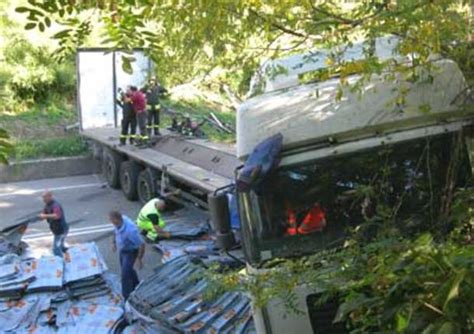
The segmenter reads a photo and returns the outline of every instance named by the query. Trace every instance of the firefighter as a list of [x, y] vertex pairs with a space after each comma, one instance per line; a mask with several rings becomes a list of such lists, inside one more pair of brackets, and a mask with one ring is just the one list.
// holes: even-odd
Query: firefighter
[[[137, 120], [131, 98], [131, 92], [130, 87], [127, 87], [126, 93], [119, 89], [119, 98], [117, 101], [118, 105], [122, 108], [122, 113], [123, 113], [121, 125], [120, 145], [122, 146], [126, 144], [128, 138], [130, 144], [134, 144], [136, 135]], [[130, 128], [130, 133], [128, 132]]]
[[137, 218], [136, 223], [142, 234], [146, 236], [149, 240], [153, 241], [157, 241], [158, 237], [161, 236], [165, 238], [169, 238], [170, 234], [163, 230], [166, 225], [164, 221], [161, 216], [161, 212], [164, 211], [166, 205], [164, 201], [160, 199], [153, 199], [146, 203], [140, 211]]
[[147, 120], [146, 109], [146, 98], [145, 94], [134, 86], [130, 86], [131, 93], [130, 98], [132, 102], [133, 108], [135, 112], [138, 125], [141, 134], [137, 136], [137, 145], [143, 145], [148, 143], [149, 138], [147, 134], [146, 127]]
[[167, 91], [157, 82], [156, 77], [152, 77], [149, 82], [149, 83], [145, 89], [148, 107], [147, 112], [148, 113], [147, 118], [148, 122], [147, 123], [148, 135], [151, 136], [152, 132], [157, 136], [160, 135], [159, 127], [160, 121], [160, 97]]

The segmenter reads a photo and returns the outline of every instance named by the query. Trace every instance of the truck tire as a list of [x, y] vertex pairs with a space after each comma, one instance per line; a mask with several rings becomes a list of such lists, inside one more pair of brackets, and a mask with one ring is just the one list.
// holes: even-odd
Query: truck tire
[[138, 177], [137, 185], [138, 195], [139, 201], [144, 204], [153, 199], [156, 195], [156, 188], [155, 179], [153, 171], [149, 168], [141, 171]]
[[103, 174], [108, 184], [111, 188], [118, 189], [120, 188], [120, 180], [119, 176], [120, 166], [124, 159], [120, 154], [109, 149], [104, 150], [103, 162]]
[[122, 190], [124, 194], [127, 199], [133, 201], [137, 200], [138, 196], [137, 189], [138, 182], [137, 182], [139, 174], [141, 170], [141, 166], [137, 163], [133, 161], [123, 161], [120, 166], [120, 183]]

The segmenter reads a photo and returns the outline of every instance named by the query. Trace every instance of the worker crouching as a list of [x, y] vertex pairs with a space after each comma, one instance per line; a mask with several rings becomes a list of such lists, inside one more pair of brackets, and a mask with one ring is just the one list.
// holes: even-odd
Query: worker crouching
[[143, 235], [145, 235], [149, 240], [153, 241], [157, 241], [159, 237], [169, 238], [170, 234], [164, 230], [166, 225], [164, 221], [161, 216], [161, 212], [165, 209], [166, 206], [164, 201], [160, 199], [153, 199], [146, 203], [140, 211], [137, 218], [137, 225]]

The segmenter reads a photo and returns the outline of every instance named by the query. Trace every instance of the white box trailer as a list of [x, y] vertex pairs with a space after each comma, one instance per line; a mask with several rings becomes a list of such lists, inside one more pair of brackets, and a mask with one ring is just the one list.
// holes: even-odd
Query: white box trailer
[[[153, 64], [141, 49], [134, 50], [132, 54], [101, 48], [84, 48], [77, 51], [77, 103], [80, 131], [83, 136], [92, 142], [95, 156], [103, 162], [103, 174], [111, 187], [122, 189], [126, 197], [132, 200], [139, 199], [144, 202], [162, 192], [179, 188], [183, 190], [182, 196], [206, 206], [206, 195], [229, 184], [233, 176], [233, 171], [239, 163], [235, 156], [234, 148], [229, 145], [211, 143], [202, 139], [185, 140], [178, 136], [170, 135], [165, 129], [164, 134], [153, 147], [141, 149], [134, 146], [118, 146], [122, 114], [116, 100], [119, 87], [124, 90], [129, 85], [143, 87], [153, 70]], [[132, 63], [133, 74], [127, 74], [122, 67], [122, 55], [135, 57]]]
[[[117, 92], [119, 88], [125, 89], [129, 85], [140, 87], [144, 85], [151, 72], [153, 67], [152, 63], [142, 50], [134, 50], [132, 55], [119, 51], [112, 51], [107, 49], [87, 48], [78, 50], [76, 59], [77, 65], [77, 103], [81, 130], [100, 128], [114, 128], [119, 126], [121, 118], [121, 111], [116, 102]], [[132, 56], [136, 59], [132, 64], [133, 73], [129, 74], [124, 71], [122, 65], [122, 56]]]

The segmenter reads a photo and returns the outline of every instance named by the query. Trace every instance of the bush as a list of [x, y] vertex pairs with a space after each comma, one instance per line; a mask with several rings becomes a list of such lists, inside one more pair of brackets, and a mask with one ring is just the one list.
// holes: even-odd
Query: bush
[[6, 89], [6, 96], [11, 99], [22, 102], [45, 103], [50, 99], [52, 95], [60, 95], [66, 98], [73, 96], [75, 89], [75, 79], [74, 64], [70, 59], [63, 63], [59, 64], [54, 61], [51, 52], [47, 48], [34, 46], [22, 37], [15, 36], [6, 43], [3, 54], [5, 60], [3, 69], [0, 76], [0, 82]]

